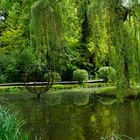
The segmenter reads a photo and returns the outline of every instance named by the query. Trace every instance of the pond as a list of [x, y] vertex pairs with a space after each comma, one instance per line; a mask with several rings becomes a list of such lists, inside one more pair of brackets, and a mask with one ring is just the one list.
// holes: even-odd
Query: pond
[[103, 100], [106, 101], [109, 99], [104, 99], [101, 101], [98, 99], [92, 99], [93, 102], [87, 103], [87, 97], [85, 102], [82, 97], [81, 99], [85, 103], [80, 104], [79, 98], [76, 94], [77, 99], [72, 95], [67, 97], [66, 96], [62, 98], [59, 94], [52, 96], [43, 95], [39, 102], [34, 95], [30, 94], [24, 94], [18, 95], [14, 94], [12, 95], [1, 95], [1, 100], [0, 104], [7, 106], [11, 112], [19, 112], [18, 115], [21, 118], [26, 122], [23, 129], [24, 129], [30, 132], [30, 139], [33, 140], [37, 139], [44, 140], [119, 140], [120, 138], [123, 140], [130, 140], [128, 139], [140, 140], [140, 100], [126, 100], [123, 104], [116, 102], [110, 104], [103, 104]]

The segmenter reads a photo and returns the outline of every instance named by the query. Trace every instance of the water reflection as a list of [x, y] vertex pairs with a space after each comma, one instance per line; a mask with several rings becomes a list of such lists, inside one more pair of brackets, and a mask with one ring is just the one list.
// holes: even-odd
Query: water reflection
[[[140, 140], [140, 125], [139, 121], [140, 111], [140, 104], [139, 100], [131, 100], [125, 101], [122, 105], [116, 102], [111, 105], [105, 105], [101, 104], [98, 100], [87, 105], [87, 101], [89, 101], [89, 96], [82, 95], [71, 96], [67, 96], [63, 97], [58, 95], [57, 96], [51, 95], [47, 96], [43, 96], [39, 102], [33, 95], [23, 94], [25, 95], [17, 95], [1, 96], [5, 101], [0, 103], [6, 105], [13, 112], [18, 111], [20, 116], [25, 120], [26, 124], [23, 129], [30, 130], [31, 140], [35, 140], [35, 136], [38, 140], [40, 138], [43, 140], [120, 140], [120, 139], [124, 140], [128, 140], [132, 138], [135, 140]], [[80, 98], [81, 100], [82, 103], [80, 103]]]

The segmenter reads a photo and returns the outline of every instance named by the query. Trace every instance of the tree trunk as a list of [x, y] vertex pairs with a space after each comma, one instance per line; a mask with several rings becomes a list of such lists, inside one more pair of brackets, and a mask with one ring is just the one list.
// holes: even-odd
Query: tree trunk
[[40, 97], [40, 94], [37, 94], [37, 98], [39, 101]]
[[126, 58], [124, 60], [124, 71], [125, 81], [125, 85], [128, 89], [130, 87], [129, 74], [128, 62]]

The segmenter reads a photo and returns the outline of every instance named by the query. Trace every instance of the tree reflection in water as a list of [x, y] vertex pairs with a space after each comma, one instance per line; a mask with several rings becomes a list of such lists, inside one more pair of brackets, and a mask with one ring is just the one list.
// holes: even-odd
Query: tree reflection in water
[[40, 138], [43, 140], [102, 140], [121, 140], [119, 139], [126, 140], [134, 140], [132, 139], [139, 140], [140, 138], [140, 125], [139, 120], [140, 112], [139, 108], [140, 106], [140, 102], [137, 100], [133, 100], [127, 101], [122, 104], [116, 103], [109, 105], [105, 105], [101, 104], [98, 100], [95, 102], [88, 104], [82, 104], [86, 103], [88, 98], [86, 97], [84, 102], [84, 96], [80, 95], [82, 100], [81, 105], [77, 94], [74, 98], [74, 94], [69, 95], [69, 98], [65, 96], [52, 96], [43, 95], [39, 102], [33, 95], [29, 94], [25, 94], [23, 95], [8, 95], [8, 97], [3, 95], [3, 98], [7, 99], [2, 103], [9, 107], [12, 112], [19, 112], [20, 117], [22, 116], [26, 123], [25, 127], [23, 129], [29, 130], [31, 136], [31, 140], [35, 140], [35, 137], [39, 139]]

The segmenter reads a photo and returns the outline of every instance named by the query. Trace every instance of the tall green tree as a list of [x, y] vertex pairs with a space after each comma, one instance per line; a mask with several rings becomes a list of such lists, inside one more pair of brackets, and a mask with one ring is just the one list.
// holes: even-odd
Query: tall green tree
[[[123, 7], [127, 4], [123, 5], [122, 1], [118, 0], [117, 0], [110, 2], [108, 5], [108, 13], [110, 18], [109, 23], [109, 28], [110, 40], [111, 40], [116, 52], [116, 59], [115, 64], [118, 77], [117, 78], [117, 87], [124, 93], [118, 96], [124, 96], [126, 93], [128, 88], [130, 88], [130, 80], [134, 77], [130, 77], [131, 67], [133, 67], [133, 69], [136, 69], [136, 66], [131, 63], [135, 63], [138, 67], [138, 62], [135, 58], [137, 57], [137, 54], [135, 50], [138, 49], [138, 40], [137, 35], [134, 34], [136, 33], [140, 32], [138, 31], [140, 30], [135, 30], [135, 27], [139, 23], [134, 24], [133, 23], [134, 19], [135, 21], [135, 14], [131, 6], [129, 7]], [[133, 24], [133, 26], [133, 28], [134, 30], [130, 32], [133, 33], [133, 35], [131, 35], [129, 31], [131, 27], [129, 23]], [[134, 4], [139, 4], [135, 2]], [[131, 58], [134, 57], [134, 59]]]

